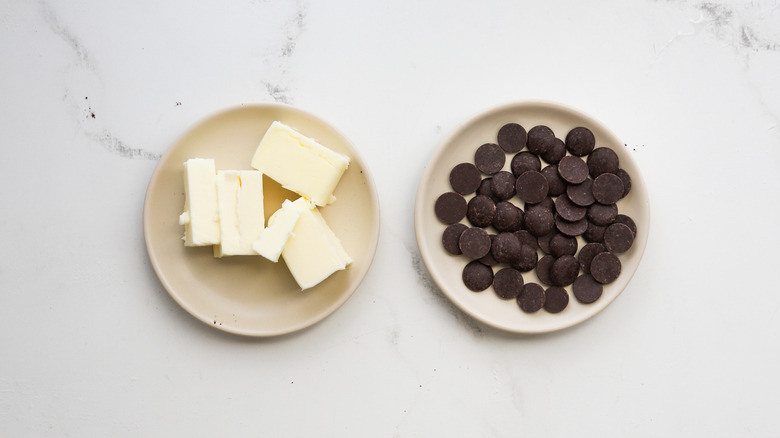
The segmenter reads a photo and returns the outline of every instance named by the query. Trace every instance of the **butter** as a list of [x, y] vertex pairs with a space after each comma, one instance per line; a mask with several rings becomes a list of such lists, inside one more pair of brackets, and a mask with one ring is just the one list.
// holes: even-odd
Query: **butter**
[[192, 158], [184, 162], [184, 186], [185, 198], [184, 211], [179, 217], [179, 224], [185, 227], [184, 236], [185, 246], [206, 246], [220, 243], [220, 233], [218, 212], [215, 163], [213, 159]]
[[277, 262], [287, 241], [292, 234], [300, 216], [307, 207], [303, 198], [299, 198], [295, 203], [288, 200], [284, 200], [282, 207], [271, 216], [268, 221], [268, 225], [261, 233], [258, 240], [253, 243], [253, 249], [262, 256], [273, 262]]
[[301, 134], [283, 123], [274, 121], [260, 142], [251, 162], [251, 166], [278, 182], [285, 188], [294, 192], [321, 207], [336, 201], [332, 193], [349, 164], [349, 157], [338, 153]]
[[308, 289], [318, 284], [337, 271], [345, 269], [353, 261], [344, 249], [341, 243], [327, 224], [316, 207], [303, 197], [292, 203], [304, 207], [291, 235], [284, 246], [282, 252], [282, 256], [291, 274], [302, 289]]
[[264, 219], [262, 181], [262, 174], [256, 171], [240, 170], [219, 170], [216, 176], [216, 182], [218, 197], [219, 222], [221, 238], [220, 243], [214, 246], [214, 253], [215, 257], [239, 255], [257, 255], [252, 246], [252, 242], [258, 239], [264, 227]]

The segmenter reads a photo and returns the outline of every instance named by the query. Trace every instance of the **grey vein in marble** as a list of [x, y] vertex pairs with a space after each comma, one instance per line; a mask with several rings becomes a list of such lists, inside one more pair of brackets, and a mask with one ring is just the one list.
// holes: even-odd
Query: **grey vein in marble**
[[74, 52], [82, 64], [91, 68], [93, 64], [89, 53], [77, 37], [65, 26], [61, 22], [58, 16], [48, 3], [40, 2], [41, 11], [41, 15], [52, 32], [63, 40]]
[[305, 29], [305, 21], [308, 11], [308, 5], [298, 0], [293, 16], [285, 22], [282, 28], [283, 34], [283, 40], [278, 52], [274, 56], [275, 64], [279, 66], [277, 74], [280, 78], [278, 81], [264, 80], [260, 83], [265, 87], [267, 93], [274, 101], [287, 104], [293, 103], [290, 95], [289, 74], [289, 60], [293, 55], [295, 51], [298, 39]]
[[93, 133], [88, 135], [100, 144], [105, 149], [122, 157], [132, 159], [139, 158], [149, 160], [159, 160], [162, 155], [150, 152], [140, 148], [134, 148], [128, 145], [124, 142], [113, 135], [109, 131], [105, 130], [102, 133], [98, 134]]

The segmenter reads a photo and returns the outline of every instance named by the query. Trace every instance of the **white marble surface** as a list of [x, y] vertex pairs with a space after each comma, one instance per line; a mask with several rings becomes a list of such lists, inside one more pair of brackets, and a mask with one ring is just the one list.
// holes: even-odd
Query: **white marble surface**
[[[0, 233], [5, 249], [0, 255], [0, 422], [1, 436], [776, 436], [778, 426], [780, 299], [777, 282], [780, 208], [780, 8], [777, 0], [759, 1], [450, 2], [279, 1], [187, 2], [76, 0], [67, 2], [8, 0], [0, 2], [0, 140]], [[161, 153], [190, 125], [220, 108], [253, 101], [282, 101], [316, 113], [334, 124], [356, 143], [372, 169], [381, 199], [382, 227], [378, 253], [366, 280], [347, 304], [320, 324], [292, 336], [259, 341], [225, 334], [193, 319], [167, 295], [148, 264], [140, 221], [145, 188]], [[552, 100], [580, 108], [607, 124], [632, 150], [649, 185], [652, 208], [650, 240], [642, 264], [628, 288], [604, 313], [575, 328], [544, 336], [516, 337], [481, 326], [454, 308], [432, 284], [419, 259], [413, 232], [413, 202], [422, 168], [440, 142], [471, 116], [494, 105], [525, 99]]]

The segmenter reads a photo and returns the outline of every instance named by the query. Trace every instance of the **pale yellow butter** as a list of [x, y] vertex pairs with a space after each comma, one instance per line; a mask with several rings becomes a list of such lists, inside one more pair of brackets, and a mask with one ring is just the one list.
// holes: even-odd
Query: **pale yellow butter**
[[240, 170], [217, 171], [217, 178], [218, 208], [221, 239], [220, 243], [214, 246], [214, 255], [218, 257], [238, 255], [257, 255], [252, 246], [252, 242], [258, 239], [264, 227], [264, 219], [262, 181], [262, 174], [256, 171]]
[[251, 161], [252, 167], [267, 175], [288, 189], [310, 200], [318, 206], [324, 206], [336, 200], [332, 193], [349, 165], [349, 157], [338, 153], [320, 144], [313, 139], [305, 136], [283, 123], [275, 121], [265, 133]]
[[215, 163], [213, 159], [194, 158], [187, 160], [184, 164], [184, 188], [185, 198], [184, 211], [179, 217], [179, 224], [185, 227], [184, 238], [185, 246], [204, 246], [218, 244], [220, 240], [220, 233], [218, 212]]
[[293, 202], [288, 200], [284, 200], [282, 207], [278, 210], [269, 218], [267, 227], [263, 230], [258, 239], [253, 244], [253, 249], [262, 256], [274, 262], [278, 262], [279, 256], [281, 255], [283, 248], [292, 234], [300, 216], [307, 207], [304, 201], [302, 203], [303, 198], [299, 198], [299, 201]]

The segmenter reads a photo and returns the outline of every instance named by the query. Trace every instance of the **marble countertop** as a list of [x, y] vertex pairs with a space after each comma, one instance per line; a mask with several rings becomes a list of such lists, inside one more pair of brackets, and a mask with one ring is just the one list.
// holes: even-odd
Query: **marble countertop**
[[[773, 436], [778, 428], [780, 297], [777, 291], [780, 197], [780, 8], [777, 1], [691, 1], [396, 2], [243, 0], [234, 2], [7, 1], [0, 3], [0, 56], [4, 59], [0, 89], [0, 201], [0, 232], [5, 249], [0, 255], [0, 435], [7, 436], [662, 436]], [[144, 193], [159, 157], [185, 129], [213, 112], [242, 102], [285, 102], [323, 117], [352, 139], [373, 172], [381, 202], [381, 234], [374, 264], [354, 296], [327, 320], [294, 335], [262, 340], [233, 336], [202, 324], [179, 307], [159, 284], [146, 253], [141, 222]], [[440, 143], [471, 116], [502, 103], [540, 98], [580, 108], [609, 126], [629, 147], [649, 186], [653, 222], [644, 258], [628, 288], [604, 312], [577, 327], [540, 336], [514, 336], [483, 326], [461, 312], [436, 288], [420, 260], [413, 229], [413, 203], [422, 170]]]

